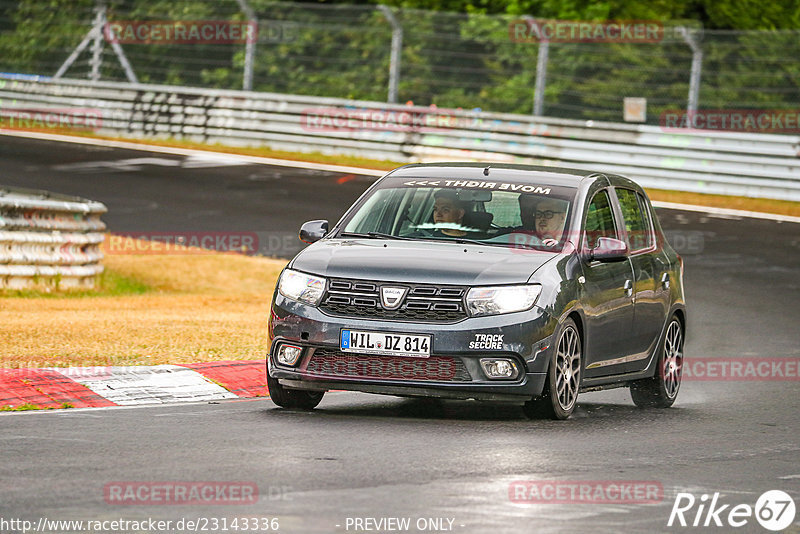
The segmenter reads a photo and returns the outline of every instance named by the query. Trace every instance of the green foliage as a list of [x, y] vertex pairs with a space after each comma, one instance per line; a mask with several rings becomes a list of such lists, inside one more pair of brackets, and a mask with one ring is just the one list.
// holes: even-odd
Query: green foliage
[[[56, 409], [53, 407], [48, 407], [35, 404], [31, 403], [26, 403], [16, 406], [12, 406], [8, 405], [0, 406], [0, 412], [15, 411], [22, 411], [45, 410], [49, 410]], [[65, 402], [60, 405], [60, 408], [65, 409], [70, 409], [76, 407], [71, 403]]]
[[762, 30], [795, 29], [800, 28], [800, 3], [795, 0], [771, 0], [767, 2], [756, 0], [701, 0], [705, 16], [703, 21], [706, 27], [718, 29]]
[[712, 41], [706, 39], [704, 46], [704, 71], [700, 97], [703, 107], [710, 109], [741, 108], [776, 109], [794, 107], [800, 99], [800, 64], [798, 60], [800, 32], [748, 33], [742, 36], [724, 35]]
[[55, 50], [66, 50], [77, 45], [87, 31], [91, 20], [91, 10], [94, 0], [22, 0], [18, 2], [3, 1], [0, 5], [0, 16], [6, 29], [0, 35], [0, 58], [2, 58], [2, 68], [8, 71], [36, 72], [47, 63]]
[[25, 403], [17, 406], [7, 406], [9, 405], [0, 406], [0, 411], [28, 411], [35, 410], [52, 409], [52, 408], [40, 406], [40, 405], [29, 403]]

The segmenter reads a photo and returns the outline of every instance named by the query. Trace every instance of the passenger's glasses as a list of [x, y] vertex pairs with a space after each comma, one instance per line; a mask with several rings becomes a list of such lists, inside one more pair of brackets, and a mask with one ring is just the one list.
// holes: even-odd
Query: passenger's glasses
[[544, 210], [546, 211], [537, 210], [534, 215], [538, 218], [552, 219], [555, 214], [561, 214], [566, 213], [561, 211]]

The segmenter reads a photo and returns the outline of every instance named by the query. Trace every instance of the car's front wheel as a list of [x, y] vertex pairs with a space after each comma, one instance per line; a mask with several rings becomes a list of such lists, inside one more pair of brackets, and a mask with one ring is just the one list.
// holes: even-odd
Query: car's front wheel
[[325, 392], [308, 391], [291, 389], [281, 386], [278, 380], [272, 377], [267, 372], [267, 384], [270, 396], [273, 402], [280, 407], [292, 409], [313, 410], [321, 401]]
[[683, 348], [684, 340], [683, 327], [679, 319], [673, 315], [667, 328], [660, 350], [659, 359], [657, 363], [657, 371], [652, 378], [639, 380], [631, 384], [630, 390], [633, 401], [639, 408], [666, 408], [671, 406], [676, 400], [681, 383], [683, 366]]
[[525, 403], [523, 410], [529, 418], [549, 418], [559, 420], [567, 419], [574, 411], [580, 386], [581, 373], [582, 343], [576, 324], [572, 319], [567, 319], [562, 325], [553, 351], [546, 381], [542, 396], [536, 397]]

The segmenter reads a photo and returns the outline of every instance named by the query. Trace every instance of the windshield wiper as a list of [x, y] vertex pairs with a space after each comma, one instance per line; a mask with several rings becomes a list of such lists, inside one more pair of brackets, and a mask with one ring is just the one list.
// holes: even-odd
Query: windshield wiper
[[454, 238], [428, 237], [422, 237], [419, 239], [422, 239], [445, 242], [450, 242], [460, 244], [473, 244], [509, 248], [524, 248], [534, 250], [539, 250], [549, 252], [557, 251], [553, 248], [547, 247], [543, 245], [537, 245], [530, 243], [516, 243], [508, 242], [504, 243], [500, 242], [485, 241], [463, 238]]
[[483, 241], [471, 239], [459, 238], [447, 238], [439, 237], [423, 236], [418, 239], [432, 240], [435, 241], [447, 242], [459, 244], [470, 244], [485, 245], [488, 243]]
[[344, 237], [369, 238], [379, 238], [401, 240], [414, 240], [414, 238], [408, 237], [399, 236], [378, 232], [371, 231], [366, 233], [346, 232], [340, 232], [339, 236]]

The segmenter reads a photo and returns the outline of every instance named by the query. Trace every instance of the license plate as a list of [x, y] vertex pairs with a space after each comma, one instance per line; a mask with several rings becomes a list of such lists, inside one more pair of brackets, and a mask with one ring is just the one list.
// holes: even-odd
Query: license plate
[[425, 358], [430, 357], [431, 335], [422, 335], [402, 334], [383, 332], [370, 332], [345, 329], [341, 331], [340, 348], [343, 352], [350, 352], [354, 353]]

